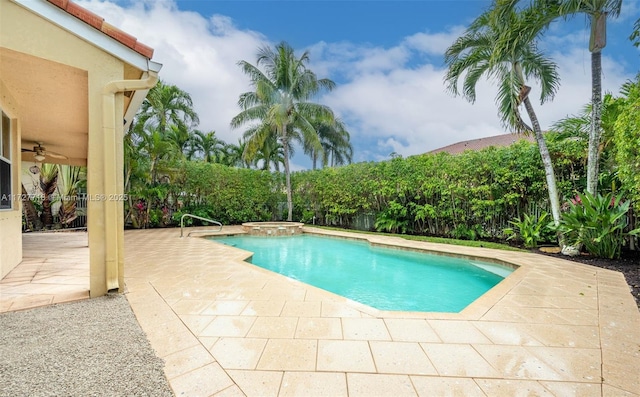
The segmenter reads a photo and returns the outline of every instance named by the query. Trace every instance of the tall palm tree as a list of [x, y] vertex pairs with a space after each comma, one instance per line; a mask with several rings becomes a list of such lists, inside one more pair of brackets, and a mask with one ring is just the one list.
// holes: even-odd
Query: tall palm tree
[[223, 164], [232, 167], [249, 168], [251, 164], [251, 160], [248, 160], [245, 154], [247, 145], [245, 140], [239, 139], [237, 144], [229, 144], [225, 145], [224, 150]]
[[320, 148], [316, 147], [304, 141], [303, 147], [305, 152], [311, 157], [312, 163], [312, 169], [316, 170], [319, 160], [323, 167], [339, 165], [352, 162], [353, 149], [350, 142], [350, 136], [343, 122], [336, 118], [334, 121], [328, 123], [321, 120], [313, 120], [313, 124], [318, 134], [320, 141]]
[[343, 124], [340, 120], [336, 120], [336, 123], [328, 125], [327, 124], [323, 124], [319, 131], [323, 152], [322, 163], [323, 167], [329, 166], [334, 167], [334, 166], [347, 164], [352, 162], [353, 154], [353, 148], [350, 141], [350, 135]]
[[[536, 114], [529, 98], [530, 87], [526, 85], [527, 79], [534, 79], [540, 81], [541, 91], [540, 98], [541, 102], [551, 99], [557, 90], [559, 83], [556, 65], [541, 54], [536, 45], [536, 35], [547, 26], [549, 15], [527, 10], [518, 13], [513, 9], [506, 11], [500, 7], [499, 2], [494, 2], [493, 7], [478, 17], [465, 32], [445, 53], [445, 59], [448, 69], [445, 79], [448, 89], [456, 95], [462, 94], [469, 102], [476, 102], [476, 86], [481, 77], [486, 77], [496, 80], [499, 85], [496, 101], [502, 122], [519, 133], [533, 133], [535, 137], [543, 162], [554, 223], [558, 224], [560, 219], [560, 207], [555, 175], [550, 155]], [[523, 103], [531, 123], [531, 127], [522, 120], [519, 109]], [[464, 80], [461, 88], [457, 83], [460, 79]]]
[[[255, 159], [256, 163], [261, 162], [261, 166], [263, 170], [269, 170], [272, 164], [274, 170], [279, 173], [280, 169], [280, 164], [284, 164], [284, 149], [282, 145], [278, 140], [276, 134], [270, 134], [255, 154]], [[288, 153], [293, 154], [293, 148], [291, 146]]]
[[174, 85], [167, 85], [163, 81], [159, 81], [149, 92], [143, 103], [139, 112], [136, 117], [138, 123], [149, 124], [163, 135], [167, 135], [170, 125], [178, 125], [183, 124], [188, 128], [198, 123], [199, 119], [197, 114], [193, 108], [193, 103], [189, 94]]
[[292, 221], [292, 199], [289, 157], [289, 143], [294, 140], [301, 142], [307, 141], [311, 146], [320, 147], [318, 135], [310, 120], [323, 119], [330, 123], [334, 118], [333, 113], [328, 107], [310, 101], [323, 90], [331, 90], [336, 84], [328, 79], [319, 79], [307, 66], [309, 59], [309, 53], [305, 52], [297, 58], [293, 50], [286, 42], [281, 42], [274, 48], [264, 47], [259, 49], [255, 66], [245, 61], [239, 61], [239, 65], [250, 78], [254, 90], [241, 94], [238, 102], [242, 111], [232, 119], [231, 124], [234, 129], [250, 122], [257, 122], [265, 127], [253, 129], [254, 135], [247, 137], [247, 154], [250, 158], [265, 141], [268, 135], [275, 130], [283, 149], [288, 211], [287, 221]]
[[40, 168], [39, 181], [39, 186], [43, 194], [42, 205], [43, 209], [41, 215], [44, 226], [48, 228], [52, 227], [53, 222], [52, 203], [53, 195], [56, 191], [58, 179], [58, 172], [59, 170], [56, 164], [42, 164]]
[[195, 130], [193, 135], [192, 144], [193, 145], [192, 149], [194, 153], [198, 155], [207, 162], [211, 163], [220, 161], [224, 155], [225, 143], [215, 136], [216, 132], [212, 130], [206, 133], [199, 130]]
[[589, 17], [591, 29], [589, 47], [591, 54], [592, 104], [591, 123], [589, 137], [587, 172], [587, 191], [594, 196], [597, 192], [599, 169], [599, 149], [602, 133], [601, 126], [602, 104], [602, 85], [601, 78], [602, 74], [601, 57], [601, 52], [606, 45], [606, 20], [608, 16], [619, 17], [623, 0], [560, 0], [559, 14], [565, 16], [579, 14], [584, 14]]
[[174, 145], [178, 153], [182, 154], [189, 159], [192, 157], [192, 150], [194, 135], [183, 122], [179, 121], [177, 124], [173, 124], [169, 125], [165, 138], [169, 142]]

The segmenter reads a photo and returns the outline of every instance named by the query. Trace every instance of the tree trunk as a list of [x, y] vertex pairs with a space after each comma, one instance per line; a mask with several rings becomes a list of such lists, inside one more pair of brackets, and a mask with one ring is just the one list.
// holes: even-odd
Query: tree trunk
[[592, 97], [591, 128], [589, 134], [588, 156], [587, 169], [587, 191], [595, 196], [597, 192], [599, 169], [599, 148], [601, 137], [601, 121], [602, 99], [601, 76], [602, 72], [601, 67], [601, 52], [598, 50], [591, 53], [592, 91]]
[[535, 112], [528, 97], [524, 98], [524, 104], [531, 121], [536, 140], [544, 167], [552, 215], [554, 223], [557, 227], [560, 221], [560, 206], [558, 193], [556, 183], [556, 179], [550, 155]]
[[42, 223], [38, 216], [37, 211], [26, 190], [24, 186], [21, 183], [22, 191], [22, 202], [24, 210], [26, 215], [27, 221], [27, 226], [33, 231], [42, 229]]
[[288, 212], [287, 221], [292, 222], [292, 197], [291, 186], [290, 173], [289, 154], [288, 147], [287, 126], [285, 123], [282, 128], [282, 140], [284, 160], [284, 168], [286, 184], [287, 204], [288, 208]]

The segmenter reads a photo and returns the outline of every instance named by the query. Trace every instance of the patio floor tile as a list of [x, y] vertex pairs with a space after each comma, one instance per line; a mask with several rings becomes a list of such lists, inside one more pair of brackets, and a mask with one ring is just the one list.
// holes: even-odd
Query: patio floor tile
[[376, 372], [376, 368], [372, 356], [369, 345], [366, 341], [319, 340], [318, 343], [317, 368], [320, 371], [358, 372]]

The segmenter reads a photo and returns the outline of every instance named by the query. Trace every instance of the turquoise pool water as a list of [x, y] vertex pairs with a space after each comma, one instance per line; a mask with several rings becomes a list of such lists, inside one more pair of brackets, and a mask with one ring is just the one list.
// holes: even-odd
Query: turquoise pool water
[[254, 252], [250, 263], [365, 304], [381, 310], [404, 311], [459, 312], [514, 270], [494, 264], [396, 249], [371, 246], [366, 242], [311, 235], [303, 235], [288, 237], [265, 237], [241, 235], [211, 238], [216, 241]]

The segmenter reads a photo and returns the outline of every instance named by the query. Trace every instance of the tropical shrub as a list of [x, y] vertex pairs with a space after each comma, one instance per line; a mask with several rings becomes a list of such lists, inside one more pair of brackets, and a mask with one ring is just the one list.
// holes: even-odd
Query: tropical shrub
[[546, 240], [545, 236], [553, 223], [549, 221], [548, 213], [544, 212], [537, 217], [526, 214], [521, 218], [509, 221], [509, 223], [514, 227], [505, 228], [503, 232], [507, 236], [507, 240], [510, 240], [514, 239], [523, 243], [524, 247], [529, 248], [536, 248], [540, 242]]
[[628, 222], [627, 218], [630, 202], [616, 197], [612, 193], [594, 196], [586, 192], [579, 195], [568, 203], [569, 209], [563, 215], [558, 230], [563, 233], [569, 244], [576, 245], [583, 245], [590, 254], [599, 257], [612, 259], [620, 257], [622, 247], [628, 234], [639, 234], [637, 229], [629, 233], [625, 232]]

